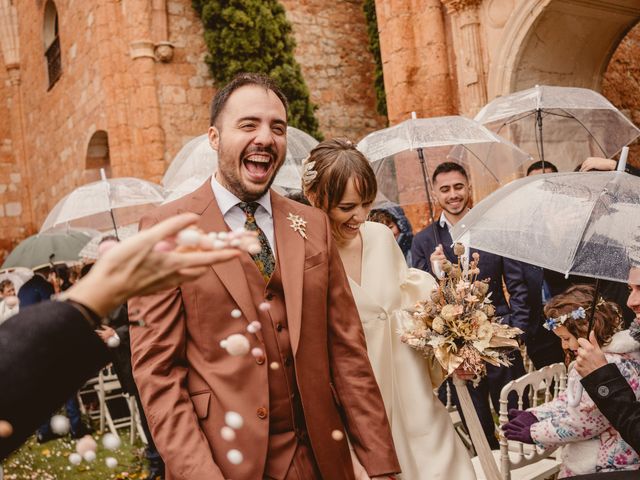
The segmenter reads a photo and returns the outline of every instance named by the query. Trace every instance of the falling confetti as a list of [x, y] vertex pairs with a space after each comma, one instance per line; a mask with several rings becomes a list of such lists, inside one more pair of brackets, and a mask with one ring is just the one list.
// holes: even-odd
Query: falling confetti
[[240, 334], [232, 334], [224, 340], [220, 342], [221, 347], [225, 349], [230, 355], [234, 356], [238, 356], [248, 354], [251, 348], [249, 341], [244, 335]]
[[235, 440], [236, 436], [235, 432], [232, 428], [228, 426], [224, 426], [223, 428], [222, 426], [220, 433], [222, 438], [226, 441], [231, 441]]
[[242, 316], [242, 312], [238, 309], [233, 309], [231, 312], [231, 316], [236, 319], [241, 317]]
[[270, 363], [270, 368], [273, 370], [278, 370], [280, 368], [280, 364], [277, 362], [274, 362]]
[[121, 342], [119, 337], [117, 335], [113, 335], [107, 339], [107, 346], [110, 348], [115, 348], [119, 347]]
[[109, 450], [115, 450], [121, 447], [121, 441], [119, 437], [118, 436], [111, 433], [108, 433], [104, 435], [102, 439], [102, 443], [105, 448]]
[[332, 431], [331, 436], [334, 439], [332, 440], [338, 441], [342, 440], [344, 437], [344, 435], [342, 431], [336, 429]]
[[264, 353], [263, 350], [257, 347], [255, 349], [254, 347], [251, 351], [252, 356], [256, 358], [260, 358], [264, 357]]
[[79, 465], [82, 461], [82, 457], [80, 454], [76, 453], [71, 453], [68, 458], [70, 463], [74, 465]]
[[97, 443], [91, 435], [86, 435], [80, 439], [76, 443], [76, 452], [83, 456], [87, 451], [91, 451], [95, 452], [97, 448]]
[[250, 333], [254, 334], [260, 330], [261, 330], [261, 324], [257, 321], [253, 321], [247, 326], [247, 330], [249, 334]]
[[115, 468], [118, 464], [118, 462], [116, 458], [112, 457], [108, 457], [105, 459], [105, 463], [108, 468]]
[[263, 302], [259, 304], [259, 310], [265, 312], [269, 310], [270, 310], [271, 306], [268, 302]]
[[227, 458], [229, 462], [235, 465], [237, 465], [243, 462], [243, 456], [242, 454], [239, 450], [233, 449], [228, 452], [227, 453]]
[[70, 427], [70, 423], [69, 419], [65, 416], [61, 415], [54, 415], [50, 421], [50, 426], [52, 431], [56, 434], [61, 436], [66, 435], [69, 431]]
[[87, 450], [82, 456], [83, 459], [88, 462], [92, 462], [95, 461], [96, 457], [96, 452], [92, 450]]
[[235, 430], [242, 428], [243, 424], [243, 420], [242, 416], [238, 413], [233, 411], [229, 411], [225, 413], [225, 424], [229, 427]]

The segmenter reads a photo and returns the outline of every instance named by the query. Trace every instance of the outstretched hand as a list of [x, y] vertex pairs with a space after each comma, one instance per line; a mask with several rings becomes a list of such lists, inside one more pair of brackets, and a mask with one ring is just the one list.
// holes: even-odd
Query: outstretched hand
[[579, 348], [578, 348], [575, 368], [582, 378], [608, 363], [604, 354], [600, 347], [593, 331], [589, 334], [589, 340], [582, 338], [578, 339]]
[[194, 251], [176, 251], [173, 237], [180, 231], [196, 222], [199, 218], [196, 214], [184, 213], [167, 219], [139, 233], [108, 250], [98, 261], [88, 275], [66, 292], [66, 296], [83, 304], [95, 311], [98, 315], [103, 316], [132, 296], [149, 294], [161, 290], [174, 287], [184, 282], [196, 279], [207, 271], [210, 265], [230, 260], [240, 255], [240, 250], [228, 248], [217, 250], [205, 248]]

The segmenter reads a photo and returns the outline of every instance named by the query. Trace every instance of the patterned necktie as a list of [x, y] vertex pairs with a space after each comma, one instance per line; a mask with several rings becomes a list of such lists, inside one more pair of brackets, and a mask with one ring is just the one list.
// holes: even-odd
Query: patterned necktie
[[265, 281], [268, 282], [275, 268], [275, 259], [271, 248], [266, 236], [256, 223], [255, 214], [256, 210], [258, 207], [258, 203], [254, 202], [240, 202], [238, 205], [240, 209], [244, 211], [246, 218], [244, 227], [246, 230], [258, 232], [258, 238], [262, 248], [259, 253], [251, 255]]

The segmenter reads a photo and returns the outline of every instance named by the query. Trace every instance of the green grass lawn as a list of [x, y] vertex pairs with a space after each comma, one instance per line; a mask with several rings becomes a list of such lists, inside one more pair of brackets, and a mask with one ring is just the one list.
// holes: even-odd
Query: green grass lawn
[[[38, 444], [33, 436], [21, 448], [3, 462], [4, 472], [4, 480], [63, 480], [68, 479], [89, 480], [134, 479], [144, 478], [146, 474], [146, 461], [144, 457], [144, 446], [139, 440], [132, 445], [128, 443], [128, 431], [123, 430], [121, 434], [122, 446], [116, 451], [106, 450], [102, 445], [100, 435], [93, 435], [98, 444], [97, 456], [96, 460], [90, 463], [84, 461], [78, 466], [72, 465], [68, 459], [69, 454], [75, 452], [75, 441], [68, 437], [58, 439], [42, 444]], [[115, 457], [118, 461], [118, 466], [112, 469], [108, 468], [105, 463], [106, 457]]]

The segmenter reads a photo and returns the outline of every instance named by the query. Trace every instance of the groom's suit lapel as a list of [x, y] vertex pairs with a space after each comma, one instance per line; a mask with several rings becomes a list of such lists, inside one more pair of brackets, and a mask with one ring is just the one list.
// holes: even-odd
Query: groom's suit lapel
[[289, 214], [298, 215], [304, 219], [303, 215], [295, 208], [295, 203], [287, 201], [279, 195], [272, 191], [271, 196], [275, 238], [277, 249], [277, 256], [285, 297], [286, 310], [292, 350], [294, 355], [297, 351], [300, 338], [301, 328], [302, 304], [304, 270], [305, 254], [305, 241], [301, 234], [293, 229], [288, 218]]
[[[211, 267], [243, 313], [247, 323], [258, 319], [257, 314], [242, 265], [240, 258], [235, 258], [229, 261], [212, 265]], [[201, 216], [198, 226], [205, 232], [215, 232], [228, 231], [229, 229], [215, 200], [209, 179], [197, 190], [191, 196], [189, 210]], [[262, 342], [262, 334], [259, 330], [256, 334]], [[230, 320], [232, 312], [227, 312]], [[205, 277], [198, 281], [204, 281]]]

